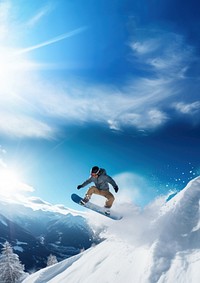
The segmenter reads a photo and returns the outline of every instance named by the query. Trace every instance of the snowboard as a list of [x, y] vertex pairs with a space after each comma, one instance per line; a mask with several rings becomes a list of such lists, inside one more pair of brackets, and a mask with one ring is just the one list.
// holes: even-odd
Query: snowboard
[[114, 220], [118, 220], [122, 219], [122, 216], [118, 214], [112, 210], [111, 210], [109, 215], [105, 214], [105, 208], [99, 206], [89, 201], [90, 202], [88, 202], [84, 205], [80, 204], [80, 202], [82, 199], [81, 197], [76, 194], [72, 194], [71, 197], [72, 200], [76, 203], [82, 206], [94, 211], [98, 213]]

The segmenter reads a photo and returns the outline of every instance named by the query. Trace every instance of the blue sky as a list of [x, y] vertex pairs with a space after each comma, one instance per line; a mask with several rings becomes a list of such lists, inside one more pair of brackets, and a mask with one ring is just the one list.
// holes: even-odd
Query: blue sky
[[[123, 197], [123, 191], [136, 204], [143, 205], [160, 194], [165, 194], [171, 190], [180, 190], [190, 179], [199, 175], [200, 167], [200, 110], [199, 87], [200, 43], [199, 34], [200, 20], [199, 16], [200, 6], [196, 1], [185, 1], [109, 0], [84, 1], [78, 0], [41, 1], [37, 0], [23, 1], [0, 1], [0, 110], [1, 114], [0, 129], [0, 171], [14, 172], [19, 182], [9, 185], [11, 194], [23, 193], [37, 196], [53, 203], [62, 203], [73, 208], [69, 195], [76, 190], [76, 186], [84, 181], [89, 175], [90, 168], [95, 165], [105, 168], [109, 175], [113, 176], [120, 186], [119, 200]], [[11, 174], [6, 174], [6, 179], [14, 179]], [[84, 195], [84, 188], [80, 193]]]

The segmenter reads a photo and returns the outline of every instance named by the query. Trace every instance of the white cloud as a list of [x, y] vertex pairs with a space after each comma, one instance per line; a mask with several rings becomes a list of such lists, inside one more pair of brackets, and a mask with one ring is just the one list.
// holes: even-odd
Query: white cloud
[[[111, 129], [120, 130], [125, 126], [130, 126], [140, 130], [145, 129], [155, 129], [166, 123], [170, 118], [162, 109], [162, 105], [171, 100], [176, 94], [173, 89], [173, 80], [160, 78], [150, 79], [140, 79], [130, 82], [120, 91], [104, 85], [100, 85], [84, 84], [80, 81], [76, 82], [48, 81], [37, 75], [37, 65], [36, 70], [27, 72], [32, 65], [28, 64], [29, 60], [24, 58], [22, 53], [17, 62], [11, 61], [10, 66], [5, 64], [7, 68], [1, 79], [0, 90], [0, 112], [2, 118], [0, 122], [0, 131], [4, 134], [18, 136], [48, 138], [52, 138], [58, 129], [57, 122], [62, 120], [62, 123], [88, 123], [93, 122], [107, 124]], [[15, 64], [19, 67], [19, 62], [28, 62], [20, 69], [16, 69]]]
[[197, 102], [187, 103], [181, 102], [174, 104], [175, 109], [179, 111], [184, 114], [194, 114], [200, 111], [200, 101], [195, 101]]
[[5, 113], [1, 110], [0, 128], [0, 132], [5, 135], [10, 136], [20, 137], [24, 137], [31, 138], [29, 137], [42, 138], [53, 138], [54, 134], [54, 131], [52, 127], [51, 127], [47, 124], [42, 122], [37, 119], [32, 118], [28, 116], [24, 116], [20, 114], [16, 114], [14, 111], [10, 113]]
[[[18, 75], [14, 77], [10, 77], [10, 81], [8, 85], [2, 84], [0, 87], [0, 99], [2, 107], [0, 107], [1, 116], [0, 127], [0, 131], [5, 134], [19, 136], [49, 138], [53, 137], [56, 132], [57, 124], [59, 120], [65, 123], [88, 123], [93, 122], [106, 124], [112, 129], [119, 130], [126, 126], [130, 126], [139, 129], [153, 129], [166, 123], [168, 118], [166, 114], [158, 108], [164, 99], [168, 99], [171, 95], [170, 88], [170, 82], [164, 82], [161, 80], [139, 80], [128, 86], [121, 92], [116, 92], [111, 88], [100, 86], [81, 84], [80, 82], [67, 84], [62, 82], [48, 82], [40, 78], [28, 73], [18, 71]], [[47, 123], [50, 118], [51, 124]], [[8, 95], [4, 96], [5, 92]]]
[[148, 39], [150, 40], [146, 40], [140, 41], [132, 42], [130, 45], [134, 52], [136, 52], [141, 55], [144, 55], [150, 53], [154, 51], [158, 48], [158, 40], [152, 39]]
[[21, 182], [20, 185], [19, 189], [21, 190], [19, 191], [26, 192], [33, 192], [36, 190], [33, 188], [34, 187], [28, 184], [24, 183]]
[[152, 189], [147, 180], [143, 177], [137, 174], [130, 172], [124, 172], [122, 173], [114, 176], [114, 178], [120, 189], [119, 190], [117, 197], [119, 202], [125, 203], [124, 202], [130, 203], [134, 202], [137, 205], [144, 205], [144, 203], [149, 201], [150, 200], [149, 196], [150, 194], [152, 195], [153, 194]]
[[[41, 76], [37, 71], [48, 66], [29, 59], [29, 53], [33, 50], [38, 49], [57, 42], [85, 31], [86, 27], [82, 27], [72, 31], [23, 49], [8, 48], [2, 45], [0, 55], [1, 66], [0, 73], [0, 113], [1, 117], [0, 126], [0, 134], [18, 137], [24, 137], [53, 138], [59, 131], [59, 124], [78, 123], [102, 123], [115, 130], [123, 130], [123, 128], [129, 126], [139, 130], [144, 130], [148, 129], [152, 130], [165, 124], [171, 118], [164, 110], [163, 105], [172, 104], [172, 100], [177, 96], [180, 90], [176, 85], [177, 78], [183, 78], [184, 73], [187, 68], [186, 64], [191, 51], [189, 47], [185, 46], [186, 51], [182, 52], [183, 39], [179, 36], [171, 33], [162, 35], [155, 32], [152, 38], [147, 36], [143, 39], [137, 39], [130, 44], [132, 49], [138, 60], [152, 68], [156, 72], [156, 76], [152, 76], [150, 79], [138, 78], [127, 83], [120, 90], [115, 89], [111, 86], [90, 84], [84, 83], [80, 81], [73, 82], [53, 81], [48, 81]], [[33, 25], [50, 12], [51, 6], [46, 6], [41, 8], [30, 21], [29, 24]], [[0, 11], [4, 16], [0, 22], [4, 28], [9, 29], [9, 24], [6, 19], [10, 6], [3, 2], [0, 6]], [[197, 110], [198, 104], [187, 106], [183, 104], [177, 104], [176, 108], [183, 113]]]
[[153, 129], [164, 124], [168, 118], [167, 119], [167, 115], [159, 110], [155, 109], [150, 109], [143, 113], [136, 114], [132, 113], [128, 113], [123, 115], [121, 119], [121, 123], [134, 126], [137, 128], [142, 129]]
[[125, 202], [132, 202], [132, 201], [136, 202], [140, 197], [140, 186], [142, 182], [143, 184], [143, 179], [136, 175], [132, 173], [126, 172], [127, 173], [122, 173], [114, 177], [120, 189], [119, 193], [119, 197], [120, 201]]
[[48, 4], [47, 5], [39, 9], [39, 11], [29, 19], [26, 25], [29, 27], [32, 27], [39, 23], [43, 17], [44, 17], [52, 11], [53, 7], [52, 5]]
[[137, 62], [141, 64], [142, 68], [152, 68], [154, 72], [157, 72], [161, 78], [163, 73], [169, 77], [173, 76], [177, 78], [183, 78], [186, 71], [187, 71], [188, 65], [191, 60], [193, 52], [193, 48], [185, 43], [184, 38], [179, 34], [165, 31], [161, 31], [153, 29], [146, 30], [142, 30], [136, 31], [135, 38], [130, 44], [134, 55], [136, 58]]

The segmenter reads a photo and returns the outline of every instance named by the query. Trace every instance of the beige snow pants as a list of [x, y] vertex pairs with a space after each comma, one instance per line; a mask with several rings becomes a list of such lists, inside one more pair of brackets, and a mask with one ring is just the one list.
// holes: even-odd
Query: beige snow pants
[[86, 194], [90, 199], [93, 193], [94, 194], [95, 194], [103, 196], [107, 199], [105, 203], [105, 207], [107, 208], [111, 208], [112, 205], [115, 199], [112, 193], [109, 191], [100, 190], [94, 186], [93, 186], [89, 188]]

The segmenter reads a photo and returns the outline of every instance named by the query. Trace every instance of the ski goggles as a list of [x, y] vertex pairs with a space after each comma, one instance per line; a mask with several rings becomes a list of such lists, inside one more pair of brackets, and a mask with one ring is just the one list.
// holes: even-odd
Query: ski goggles
[[91, 176], [97, 176], [100, 170], [100, 169], [95, 173], [91, 172], [91, 174], [90, 172]]

